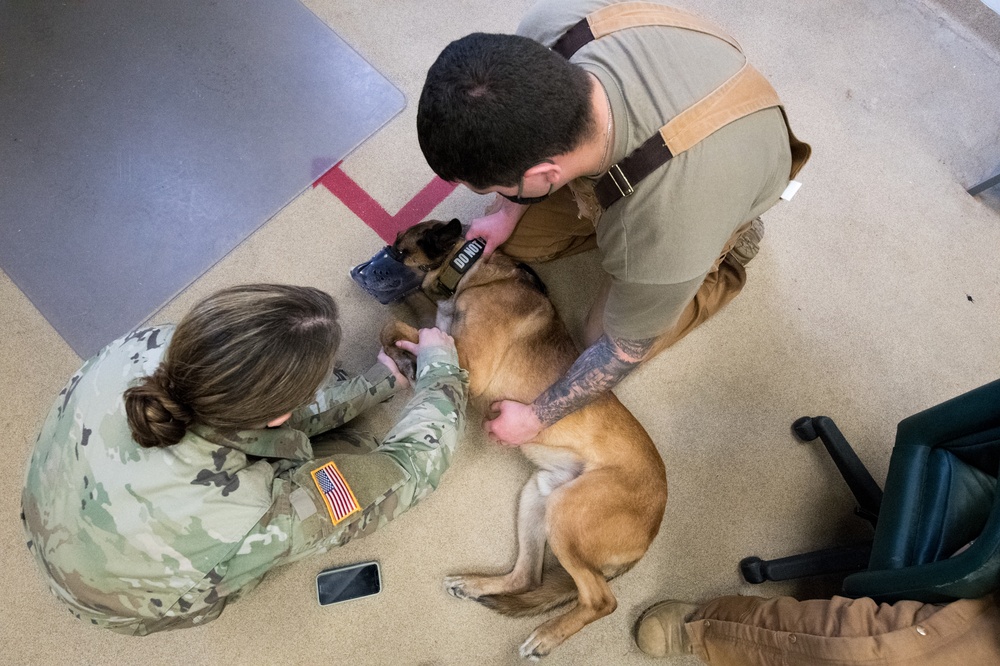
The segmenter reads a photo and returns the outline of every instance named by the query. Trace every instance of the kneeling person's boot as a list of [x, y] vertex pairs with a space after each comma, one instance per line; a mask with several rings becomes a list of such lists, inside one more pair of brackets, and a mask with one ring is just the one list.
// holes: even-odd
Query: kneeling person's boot
[[750, 226], [738, 239], [730, 253], [739, 263], [745, 267], [757, 254], [759, 250], [759, 244], [764, 235], [764, 226], [760, 216], [751, 221]]

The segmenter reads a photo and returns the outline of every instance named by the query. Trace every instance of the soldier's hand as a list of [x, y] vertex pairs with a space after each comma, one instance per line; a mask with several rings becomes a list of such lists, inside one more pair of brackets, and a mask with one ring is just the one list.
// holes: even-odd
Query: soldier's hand
[[447, 347], [454, 348], [454, 339], [448, 334], [435, 327], [418, 330], [418, 342], [414, 343], [406, 340], [397, 340], [396, 345], [405, 351], [409, 352], [415, 356], [419, 354], [420, 350], [432, 347]]

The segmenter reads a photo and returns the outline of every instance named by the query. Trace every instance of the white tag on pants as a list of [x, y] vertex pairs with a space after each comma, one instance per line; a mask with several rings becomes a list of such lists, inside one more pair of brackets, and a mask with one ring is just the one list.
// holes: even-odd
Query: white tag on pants
[[780, 198], [789, 202], [802, 185], [799, 181], [792, 180], [781, 195]]

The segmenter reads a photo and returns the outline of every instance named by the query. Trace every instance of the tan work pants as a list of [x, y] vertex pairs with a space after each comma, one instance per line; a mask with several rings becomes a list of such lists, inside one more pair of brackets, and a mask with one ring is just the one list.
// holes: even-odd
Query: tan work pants
[[712, 666], [800, 666], [861, 664], [875, 666], [970, 666], [1000, 663], [1000, 610], [995, 596], [972, 600], [960, 600], [944, 606], [908, 601], [879, 605], [869, 598], [798, 601], [789, 597], [766, 598], [730, 596], [716, 599], [699, 608], [685, 626], [696, 656]]
[[[500, 248], [511, 257], [524, 262], [544, 262], [597, 248], [595, 227], [592, 221], [579, 216], [579, 208], [569, 187], [562, 187], [543, 202], [529, 206], [511, 236]], [[645, 358], [651, 358], [674, 344], [729, 303], [742, 289], [746, 281], [746, 270], [730, 253], [740, 236], [749, 226], [749, 220], [729, 240], [696, 294], [672, 328], [659, 336]], [[590, 346], [603, 335], [603, 314], [611, 283], [609, 276], [604, 282], [590, 310], [585, 330], [585, 343]]]

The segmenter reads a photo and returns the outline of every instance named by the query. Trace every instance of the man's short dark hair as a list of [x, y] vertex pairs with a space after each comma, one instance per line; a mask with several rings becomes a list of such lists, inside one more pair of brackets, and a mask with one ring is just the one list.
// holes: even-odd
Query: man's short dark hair
[[418, 139], [426, 160], [436, 174], [447, 181], [463, 181], [477, 188], [516, 185], [525, 171], [546, 158], [565, 153], [577, 147], [591, 130], [593, 119], [590, 103], [591, 81], [584, 70], [531, 39], [513, 35], [474, 33], [448, 44], [429, 70], [418, 105], [417, 120]]

